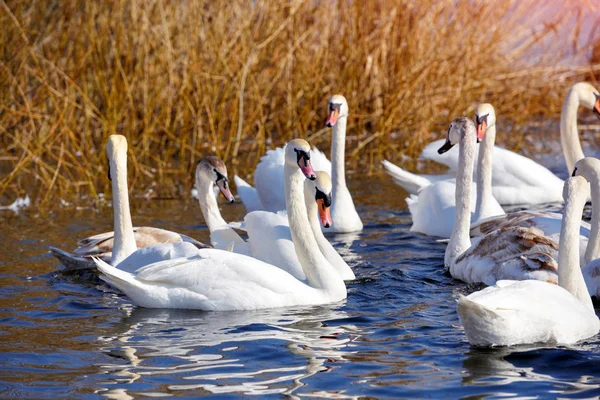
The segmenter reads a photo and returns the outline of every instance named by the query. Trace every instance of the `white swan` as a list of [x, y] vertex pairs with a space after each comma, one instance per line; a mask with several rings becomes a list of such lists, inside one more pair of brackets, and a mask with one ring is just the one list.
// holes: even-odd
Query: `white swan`
[[[211, 233], [211, 240], [214, 247], [226, 249], [231, 243], [237, 244], [237, 251], [241, 253], [244, 249], [243, 241], [226, 223], [222, 218], [212, 188], [217, 186], [224, 198], [228, 201], [233, 202], [234, 198], [228, 186], [227, 173], [226, 167], [222, 160], [214, 156], [208, 156], [201, 160], [196, 167], [196, 186], [199, 192], [199, 202], [204, 218]], [[96, 265], [91, 258], [92, 254], [110, 263], [114, 241], [114, 231], [95, 235], [78, 241], [79, 247], [70, 253], [54, 247], [49, 248], [51, 254], [57, 258], [70, 270], [95, 269]], [[188, 236], [159, 228], [149, 227], [133, 228], [136, 247], [141, 248], [157, 244], [181, 242], [189, 242], [199, 248], [207, 248], [208, 246]], [[127, 196], [127, 190], [120, 190], [119, 192], [115, 192], [113, 198]], [[118, 168], [127, 169], [125, 164]], [[222, 244], [224, 247], [216, 247]], [[125, 200], [121, 198], [121, 203]]]
[[346, 298], [346, 288], [342, 279], [321, 253], [314, 237], [307, 225], [308, 216], [304, 201], [304, 174], [314, 177], [310, 163], [310, 147], [306, 141], [297, 139], [288, 143], [285, 150], [285, 188], [287, 211], [296, 252], [306, 275], [306, 282], [301, 281], [279, 268], [250, 257], [216, 249], [201, 249], [196, 256], [154, 263], [131, 273], [124, 272], [100, 260], [96, 260], [103, 279], [125, 293], [136, 305], [152, 308], [173, 308], [196, 309], [209, 311], [248, 310], [298, 305], [321, 304], [339, 301]]
[[470, 344], [477, 346], [508, 346], [521, 344], [544, 343], [570, 344], [597, 334], [600, 329], [600, 322], [596, 315], [579, 266], [578, 235], [579, 222], [589, 192], [587, 180], [581, 176], [574, 176], [566, 181], [564, 187], [565, 213], [562, 223], [559, 255], [558, 286], [549, 282], [531, 281], [498, 281], [495, 286], [489, 287], [465, 297], [461, 296], [458, 302], [458, 314]]
[[459, 143], [459, 167], [457, 171], [455, 201], [456, 205], [454, 227], [445, 254], [444, 264], [453, 277], [468, 283], [484, 283], [491, 286], [499, 279], [535, 279], [556, 282], [556, 243], [550, 239], [543, 237], [537, 228], [510, 227], [496, 231], [470, 240], [470, 210], [471, 186], [476, 139], [476, 129], [473, 121], [465, 117], [460, 117], [451, 122], [445, 144], [439, 149], [440, 153], [447, 151], [455, 144]]
[[[526, 157], [500, 147], [496, 146], [494, 152], [492, 187], [493, 195], [501, 205], [524, 204], [537, 204], [551, 202], [562, 202], [562, 189], [563, 181], [543, 166]], [[577, 112], [579, 105], [592, 110], [600, 117], [600, 101], [599, 92], [589, 83], [582, 82], [576, 84], [568, 91], [562, 107], [560, 129], [562, 147], [568, 170], [571, 171], [575, 162], [584, 156], [578, 136], [577, 123]], [[426, 146], [420, 157], [449, 166], [449, 170], [446, 174], [438, 175], [421, 175], [411, 173], [387, 161], [383, 161], [384, 169], [394, 179], [395, 183], [401, 186], [411, 194], [417, 194], [420, 190], [434, 182], [456, 177], [458, 162], [458, 152], [449, 152], [440, 156], [436, 151], [441, 145], [442, 141], [435, 141]]]
[[132, 271], [144, 265], [162, 260], [193, 255], [199, 250], [194, 244], [184, 241], [151, 245], [138, 249], [136, 243], [130, 214], [127, 179], [127, 141], [123, 135], [110, 135], [106, 148], [109, 160], [110, 170], [109, 170], [112, 183], [114, 224], [114, 238], [110, 263], [121, 270]]
[[[263, 211], [255, 211], [246, 215], [244, 219], [244, 228], [248, 233], [250, 248], [250, 254], [254, 257], [270, 264], [276, 265], [285, 270], [298, 279], [305, 280], [305, 275], [295, 250], [287, 217], [284, 212], [274, 213]], [[320, 250], [344, 280], [351, 280], [356, 279], [353, 271], [325, 237], [321, 230], [321, 225], [327, 228], [332, 224], [330, 214], [332, 183], [328, 174], [323, 171], [317, 171], [315, 181], [306, 180], [304, 184], [304, 194], [310, 227], [314, 235]]]
[[[331, 209], [332, 231], [340, 233], [354, 232], [362, 230], [363, 224], [355, 208], [352, 197], [346, 185], [344, 160], [345, 156], [345, 150], [346, 128], [348, 116], [348, 103], [343, 95], [333, 95], [328, 102], [328, 116], [326, 124], [332, 128], [331, 156], [332, 163], [319, 151], [313, 148], [313, 167], [317, 170], [325, 171], [332, 177], [333, 187], [333, 203]], [[241, 199], [249, 211], [259, 209], [276, 212], [285, 209], [285, 202], [282, 194], [283, 178], [281, 167], [283, 163], [283, 151], [279, 148], [267, 152], [256, 168], [254, 175], [256, 190], [238, 176], [234, 177]]]
[[[410, 230], [428, 235], [446, 238], [450, 237], [454, 225], [456, 180], [451, 179], [436, 182], [423, 188], [418, 195], [411, 195], [406, 201], [411, 213], [413, 223]], [[483, 141], [478, 155], [477, 168], [477, 191], [476, 202], [471, 201], [472, 221], [476, 221], [486, 218], [505, 214], [503, 209], [492, 195], [492, 155], [496, 133], [494, 108], [489, 104], [485, 103], [478, 106], [475, 113], [475, 118], [477, 123], [478, 141], [483, 135]]]

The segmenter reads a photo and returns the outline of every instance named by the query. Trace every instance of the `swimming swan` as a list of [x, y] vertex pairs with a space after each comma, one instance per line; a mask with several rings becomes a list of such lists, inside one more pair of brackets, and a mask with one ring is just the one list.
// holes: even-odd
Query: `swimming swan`
[[[352, 197], [346, 185], [344, 160], [345, 153], [346, 128], [348, 116], [348, 103], [343, 95], [333, 95], [328, 102], [328, 117], [325, 125], [332, 128], [331, 155], [333, 163], [328, 160], [320, 151], [313, 149], [313, 167], [317, 170], [325, 171], [331, 176], [333, 184], [333, 202], [331, 207], [332, 231], [342, 233], [361, 231], [364, 226], [355, 208]], [[282, 195], [283, 179], [281, 167], [283, 163], [283, 151], [281, 147], [267, 152], [255, 169], [254, 178], [256, 190], [238, 176], [234, 177], [241, 199], [249, 211], [258, 209], [276, 212], [285, 209], [285, 200]]]
[[[494, 151], [492, 186], [493, 195], [501, 205], [524, 204], [538, 204], [550, 202], [562, 202], [562, 191], [563, 181], [546, 168], [530, 159], [511, 151], [495, 146]], [[577, 113], [579, 105], [592, 110], [600, 117], [600, 92], [587, 82], [581, 82], [572, 86], [567, 93], [562, 108], [560, 124], [560, 132], [562, 149], [568, 170], [572, 171], [575, 162], [584, 157], [578, 135], [577, 122]], [[411, 173], [387, 161], [383, 161], [384, 168], [388, 174], [392, 176], [395, 183], [401, 186], [411, 194], [417, 194], [420, 190], [434, 182], [453, 178], [457, 175], [458, 159], [458, 152], [449, 152], [440, 156], [435, 150], [442, 145], [442, 141], [435, 141], [426, 146], [420, 157], [449, 166], [449, 170], [446, 174], [438, 175], [421, 175]], [[496, 127], [489, 124], [488, 130]]]
[[[410, 230], [428, 235], [446, 238], [450, 237], [454, 225], [456, 180], [451, 179], [436, 182], [423, 188], [418, 195], [411, 195], [406, 201], [411, 213], [413, 223]], [[489, 104], [485, 103], [478, 105], [475, 114], [475, 118], [477, 125], [478, 136], [483, 136], [483, 140], [480, 145], [481, 149], [478, 154], [477, 167], [477, 185], [473, 184], [477, 191], [476, 202], [471, 201], [472, 221], [478, 221], [482, 219], [505, 214], [503, 209], [493, 196], [492, 191], [492, 156], [496, 134], [494, 108]]]
[[458, 314], [470, 344], [476, 346], [506, 346], [537, 343], [570, 344], [596, 335], [600, 329], [600, 323], [595, 313], [579, 264], [578, 238], [579, 222], [589, 191], [588, 181], [582, 176], [574, 176], [566, 181], [564, 187], [565, 212], [562, 224], [559, 254], [558, 286], [552, 283], [532, 280], [520, 281], [500, 280], [493, 286], [460, 298], [458, 302]]
[[151, 308], [173, 308], [196, 309], [209, 311], [248, 310], [299, 305], [325, 304], [346, 299], [346, 287], [340, 276], [318, 249], [318, 245], [307, 224], [308, 216], [304, 200], [304, 184], [305, 176], [315, 180], [314, 172], [310, 164], [310, 146], [305, 140], [295, 139], [287, 144], [285, 151], [285, 163], [284, 167], [286, 204], [292, 237], [298, 257], [306, 275], [306, 282], [301, 281], [279, 268], [250, 257], [216, 249], [201, 249], [195, 256], [160, 262], [142, 268], [132, 273], [127, 273], [96, 259], [102, 278], [125, 293], [136, 305]]
[[499, 279], [536, 279], [545, 281], [556, 282], [556, 256], [557, 246], [555, 242], [541, 235], [540, 231], [534, 228], [513, 227], [497, 230], [470, 240], [470, 210], [471, 184], [473, 172], [473, 164], [477, 137], [475, 125], [469, 118], [461, 117], [451, 122], [445, 144], [438, 150], [441, 154], [459, 143], [459, 167], [457, 173], [455, 217], [453, 231], [446, 249], [444, 261], [446, 267], [454, 278], [469, 283], [484, 283], [491, 286]]
[[[225, 199], [231, 203], [235, 200], [229, 188], [228, 183], [226, 166], [220, 158], [213, 156], [208, 156], [201, 160], [196, 167], [196, 184], [199, 194], [199, 202], [204, 218], [211, 233], [211, 242], [218, 245], [229, 237], [223, 225], [227, 225], [222, 218], [212, 189], [216, 185]], [[78, 241], [79, 247], [70, 253], [54, 247], [50, 247], [50, 253], [57, 258], [70, 270], [96, 269], [96, 265], [91, 258], [92, 255], [102, 258], [106, 262], [110, 263], [114, 242], [114, 231], [95, 235]], [[157, 244], [181, 242], [188, 242], [199, 248], [207, 248], [210, 247], [188, 236], [159, 228], [149, 227], [134, 227], [134, 236], [137, 249]], [[129, 196], [127, 192], [122, 190], [117, 193], [113, 193], [113, 198]], [[236, 233], [232, 231], [228, 244], [234, 241]], [[240, 252], [244, 247], [238, 246]], [[126, 169], [126, 165], [118, 167]], [[126, 200], [120, 199], [121, 204]]]

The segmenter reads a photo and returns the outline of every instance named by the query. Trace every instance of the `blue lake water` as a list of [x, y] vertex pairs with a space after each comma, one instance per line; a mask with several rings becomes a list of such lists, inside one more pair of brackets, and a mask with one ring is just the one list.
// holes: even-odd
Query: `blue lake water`
[[[230, 397], [248, 396], [340, 398], [353, 397], [394, 398], [477, 398], [536, 397], [591, 398], [600, 396], [600, 337], [595, 337], [570, 347], [523, 347], [486, 350], [471, 348], [458, 321], [455, 299], [459, 293], [469, 293], [476, 289], [453, 279], [442, 270], [445, 245], [430, 238], [409, 232], [410, 216], [404, 207], [404, 192], [383, 175], [371, 177], [350, 177], [349, 181], [366, 228], [358, 235], [331, 235], [331, 240], [356, 273], [358, 279], [348, 285], [348, 300], [324, 306], [221, 313], [135, 308], [127, 298], [111, 290], [94, 276], [62, 274], [60, 263], [46, 253], [48, 244], [72, 250], [77, 238], [112, 229], [112, 209], [62, 209], [42, 215], [30, 209], [19, 214], [1, 212], [0, 283], [0, 398], [103, 398], [194, 397], [226, 394]], [[208, 232], [196, 203], [192, 200], [136, 202], [133, 210], [134, 224], [168, 228], [208, 242]], [[221, 204], [225, 219], [238, 220], [245, 214], [242, 204]]]

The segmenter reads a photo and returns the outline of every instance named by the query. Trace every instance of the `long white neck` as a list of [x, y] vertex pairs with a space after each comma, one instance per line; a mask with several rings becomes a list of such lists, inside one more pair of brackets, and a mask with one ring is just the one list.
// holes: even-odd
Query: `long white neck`
[[114, 223], [114, 242], [112, 252], [111, 263], [114, 267], [131, 254], [137, 250], [137, 248], [132, 224], [128, 194], [127, 171], [127, 159], [126, 154], [117, 154], [110, 159], [110, 171], [112, 183]]
[[560, 125], [560, 133], [562, 150], [564, 155], [569, 174], [573, 171], [575, 163], [584, 157], [583, 152], [579, 138], [577, 123], [577, 116], [578, 108], [580, 103], [578, 90], [574, 87], [568, 91], [562, 107]]
[[[587, 247], [586, 246], [585, 261], [587, 263], [593, 260], [600, 258], [600, 201], [592, 201], [592, 218], [590, 222], [591, 229]], [[600, 199], [600, 176], [596, 176], [594, 180], [593, 178], [590, 185], [591, 189], [591, 199]]]
[[593, 306], [581, 271], [579, 259], [580, 223], [583, 210], [588, 196], [585, 179], [581, 178], [584, 183], [579, 185], [574, 185], [578, 182], [573, 181], [566, 183], [571, 185], [571, 188], [578, 188], [581, 190], [569, 190], [568, 196], [565, 200], [565, 208], [562, 221], [559, 248], [558, 281], [559, 286], [567, 290], [581, 301], [591, 310], [593, 310]]
[[198, 198], [202, 214], [209, 229], [212, 232], [226, 227], [229, 228], [228, 224], [221, 216], [217, 201], [213, 191], [213, 183], [210, 178], [202, 177], [196, 179], [196, 184], [198, 192]]
[[492, 189], [492, 162], [493, 152], [496, 134], [496, 127], [494, 123], [493, 125], [487, 127], [483, 141], [480, 146], [477, 165], [478, 174], [477, 175], [477, 197], [476, 208], [474, 217], [474, 221], [480, 220], [483, 216], [483, 212], [490, 207], [493, 198]]
[[312, 185], [307, 181], [305, 181], [305, 188], [304, 192], [305, 196], [305, 202], [311, 230], [317, 242], [319, 249], [326, 258], [344, 280], [352, 280], [356, 278], [352, 270], [343, 259], [324, 235], [321, 229], [318, 213], [318, 205], [315, 200], [314, 195], [314, 191], [310, 189]]
[[456, 181], [455, 204], [455, 214], [453, 231], [445, 253], [445, 265], [450, 266], [455, 259], [467, 249], [471, 246], [469, 231], [471, 214], [470, 210], [471, 186], [473, 175], [474, 154], [476, 142], [475, 138], [471, 135], [461, 135], [459, 146], [459, 162]]
[[345, 145], [346, 133], [347, 117], [345, 116], [339, 118], [332, 129], [331, 161], [332, 163], [332, 182], [334, 195], [335, 197], [336, 187], [346, 187], [345, 172]]
[[286, 163], [284, 167], [284, 183], [287, 214], [292, 238], [298, 258], [307, 278], [309, 285], [315, 288], [326, 290], [334, 295], [340, 295], [346, 292], [346, 288], [344, 282], [320, 251], [314, 235], [308, 227], [309, 219], [306, 207], [304, 203], [304, 175], [297, 166]]

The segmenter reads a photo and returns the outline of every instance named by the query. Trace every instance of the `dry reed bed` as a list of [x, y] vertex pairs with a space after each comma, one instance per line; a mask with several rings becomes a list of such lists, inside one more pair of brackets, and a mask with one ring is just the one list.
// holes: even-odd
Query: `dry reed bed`
[[[250, 171], [265, 151], [299, 135], [327, 151], [330, 139], [323, 125], [327, 97], [338, 92], [347, 96], [351, 112], [347, 160], [352, 168], [363, 166], [371, 171], [383, 157], [398, 161], [413, 159], [425, 143], [438, 136], [453, 116], [472, 112], [474, 101], [490, 101], [517, 126], [536, 117], [557, 116], [565, 89], [575, 80], [592, 79], [600, 64], [568, 68], [555, 66], [564, 55], [553, 44], [556, 33], [574, 28], [565, 26], [579, 10], [577, 3], [565, 5], [550, 25], [532, 24], [549, 11], [540, 0], [476, 1], [458, 0], [388, 1], [293, 1], [289, 2], [233, 0], [180, 1], [0, 1], [0, 173], [0, 199], [29, 193], [42, 208], [60, 198], [71, 201], [109, 191], [103, 146], [109, 134], [120, 133], [128, 137], [131, 191], [139, 193], [156, 182], [166, 195], [179, 195], [182, 188], [189, 188], [195, 163], [206, 154], [218, 154], [233, 170]], [[513, 145], [521, 140], [517, 135], [499, 138], [504, 144]], [[583, 46], [573, 32], [574, 47]]]

